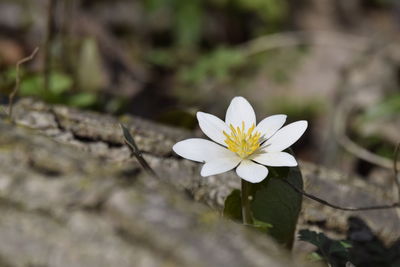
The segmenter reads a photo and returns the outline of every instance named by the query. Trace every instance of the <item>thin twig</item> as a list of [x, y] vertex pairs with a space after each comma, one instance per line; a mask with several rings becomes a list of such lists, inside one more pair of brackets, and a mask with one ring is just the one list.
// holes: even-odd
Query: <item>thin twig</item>
[[125, 143], [127, 144], [130, 150], [132, 155], [134, 155], [140, 164], [145, 170], [147, 173], [154, 177], [158, 178], [158, 176], [156, 173], [147, 162], [144, 158], [141, 151], [139, 149], [136, 144], [136, 143], [133, 138], [128, 129], [122, 124], [120, 124], [121, 130], [122, 128]]
[[392, 203], [394, 204], [384, 205], [371, 206], [361, 207], [342, 207], [331, 203], [325, 200], [311, 194], [310, 194], [299, 188], [298, 188], [287, 180], [285, 179], [281, 179], [290, 186], [297, 192], [308, 198], [309, 198], [326, 206], [328, 206], [335, 209], [347, 211], [353, 211], [372, 210], [387, 209], [396, 208], [400, 207], [400, 202]]
[[17, 62], [16, 67], [16, 72], [15, 85], [14, 89], [10, 94], [9, 96], [8, 113], [9, 118], [13, 117], [12, 116], [12, 111], [14, 100], [15, 97], [18, 92], [20, 85], [20, 74], [19, 76], [20, 69], [20, 65], [33, 59], [39, 49], [40, 48], [36, 47], [33, 52], [29, 56], [22, 59]]

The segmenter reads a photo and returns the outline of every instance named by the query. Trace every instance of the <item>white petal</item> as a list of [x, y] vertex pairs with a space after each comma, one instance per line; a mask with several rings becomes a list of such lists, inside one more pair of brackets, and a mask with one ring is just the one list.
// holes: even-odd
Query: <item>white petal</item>
[[295, 166], [297, 166], [297, 162], [295, 158], [290, 154], [285, 152], [272, 152], [270, 153], [265, 153], [257, 155], [253, 160], [259, 163], [264, 165], [277, 167], [286, 166], [290, 167]]
[[233, 98], [227, 110], [225, 121], [228, 126], [231, 124], [235, 127], [240, 127], [242, 126], [242, 122], [245, 122], [245, 128], [246, 130], [251, 127], [251, 126], [256, 124], [256, 117], [253, 109], [249, 102], [244, 98], [242, 97], [236, 97], [234, 98]]
[[193, 161], [203, 162], [212, 160], [216, 158], [224, 158], [239, 157], [235, 153], [211, 141], [203, 139], [197, 138], [191, 138], [193, 139], [188, 139], [181, 141], [177, 143], [173, 146], [173, 150], [180, 156]]
[[239, 175], [238, 176], [247, 181], [252, 183], [256, 183], [260, 182], [266, 178], [268, 174], [268, 169], [264, 166], [255, 163], [249, 160], [243, 160], [237, 168], [235, 172]]
[[209, 162], [206, 162], [202, 168], [201, 172], [201, 176], [205, 177], [207, 176], [214, 175], [229, 171], [237, 166], [241, 160], [242, 159], [237, 156], [236, 157], [232, 157], [222, 158], [215, 159]]
[[297, 121], [286, 126], [277, 131], [270, 139], [266, 141], [264, 146], [266, 146], [265, 150], [268, 152], [279, 152], [289, 147], [294, 143], [302, 136], [306, 129], [308, 124], [307, 121]]
[[226, 146], [225, 142], [223, 141], [227, 138], [223, 135], [223, 131], [224, 131], [229, 134], [231, 131], [224, 121], [213, 115], [206, 113], [201, 112], [197, 112], [197, 117], [199, 124], [200, 127], [204, 134], [214, 141], [225, 146]]
[[274, 135], [284, 124], [286, 120], [287, 116], [282, 114], [280, 114], [276, 115], [270, 116], [264, 119], [259, 123], [255, 129], [255, 132], [260, 132], [263, 138], [267, 139]]

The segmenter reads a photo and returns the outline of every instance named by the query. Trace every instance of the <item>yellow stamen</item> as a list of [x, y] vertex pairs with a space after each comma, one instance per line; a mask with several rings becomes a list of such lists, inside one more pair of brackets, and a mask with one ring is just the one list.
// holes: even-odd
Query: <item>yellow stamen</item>
[[245, 124], [243, 121], [240, 129], [240, 127], [233, 128], [235, 127], [231, 124], [230, 127], [231, 131], [230, 135], [223, 131], [226, 138], [225, 142], [227, 145], [228, 149], [234, 152], [242, 158], [246, 158], [253, 154], [257, 150], [258, 150], [260, 146], [260, 142], [261, 132], [254, 132], [255, 127], [254, 123], [246, 132], [245, 129]]

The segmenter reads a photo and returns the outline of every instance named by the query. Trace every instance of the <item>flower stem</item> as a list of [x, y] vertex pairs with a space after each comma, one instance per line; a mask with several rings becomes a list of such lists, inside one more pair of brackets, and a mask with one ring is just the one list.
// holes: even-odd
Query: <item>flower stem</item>
[[253, 219], [252, 219], [250, 202], [251, 200], [251, 184], [243, 179], [241, 179], [241, 196], [242, 212], [243, 224], [245, 225], [249, 225], [253, 224]]

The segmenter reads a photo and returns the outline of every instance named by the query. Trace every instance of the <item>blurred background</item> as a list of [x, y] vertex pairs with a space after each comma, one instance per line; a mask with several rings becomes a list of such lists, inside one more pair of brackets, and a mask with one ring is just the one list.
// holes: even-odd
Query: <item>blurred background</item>
[[61, 104], [108, 113], [114, 115], [133, 114], [166, 124], [191, 130], [197, 129], [195, 113], [200, 110], [215, 114], [222, 118], [232, 96], [243, 95], [254, 105], [259, 120], [271, 114], [281, 113], [288, 114], [289, 122], [304, 118], [311, 123], [306, 136], [294, 149], [300, 158], [349, 173], [355, 173], [380, 186], [390, 186], [392, 173], [391, 168], [394, 149], [400, 138], [400, 1], [392, 0], [73, 0], [0, 0], [0, 97], [2, 103], [7, 103], [9, 93], [15, 88], [16, 64], [39, 46], [39, 51], [32, 60], [21, 66], [19, 97], [33, 97], [50, 103]]

